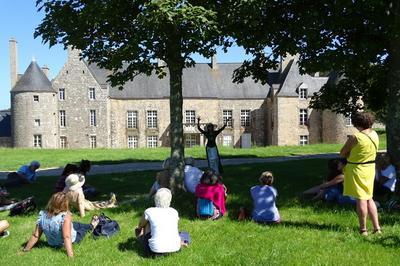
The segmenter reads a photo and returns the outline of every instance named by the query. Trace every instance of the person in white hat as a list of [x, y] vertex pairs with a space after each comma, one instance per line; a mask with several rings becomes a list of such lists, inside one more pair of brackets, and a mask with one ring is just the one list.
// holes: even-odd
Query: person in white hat
[[82, 187], [85, 182], [85, 176], [78, 174], [70, 174], [65, 181], [65, 187], [63, 191], [67, 193], [67, 197], [69, 201], [69, 205], [79, 210], [80, 216], [83, 217], [85, 216], [85, 210], [89, 211], [94, 210], [105, 208], [111, 208], [116, 207], [116, 203], [117, 203], [115, 194], [111, 192], [111, 198], [107, 201], [96, 201], [92, 202], [86, 199], [83, 192]]

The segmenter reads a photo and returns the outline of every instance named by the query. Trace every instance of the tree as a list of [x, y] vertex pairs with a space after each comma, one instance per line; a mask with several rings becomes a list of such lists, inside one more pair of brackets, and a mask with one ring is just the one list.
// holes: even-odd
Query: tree
[[[265, 1], [249, 0], [247, 1], [231, 1], [231, 8], [226, 15], [226, 31], [248, 52], [253, 54], [254, 58], [245, 62], [235, 73], [235, 78], [238, 82], [247, 76], [253, 76], [262, 81], [268, 68], [276, 66], [286, 53], [299, 54], [299, 64], [302, 71], [310, 73], [322, 71], [334, 73], [338, 78], [324, 87], [318, 94], [314, 95], [311, 104], [313, 108], [324, 109], [329, 108], [336, 112], [349, 114], [364, 108], [374, 111], [385, 117], [387, 133], [388, 151], [395, 163], [400, 163], [400, 92], [400, 1], [360, 0], [341, 0], [325, 1], [297, 0]], [[272, 54], [264, 53], [265, 47], [271, 47]], [[363, 107], [359, 103], [360, 96], [364, 103]]]
[[[40, 36], [51, 46], [59, 43], [81, 50], [81, 56], [92, 63], [96, 63], [101, 67], [112, 70], [109, 80], [112, 86], [120, 86], [140, 73], [150, 74], [155, 71], [161, 79], [169, 73], [170, 95], [170, 128], [172, 176], [170, 187], [174, 188], [175, 180], [181, 181], [183, 176], [184, 158], [182, 115], [182, 71], [184, 67], [190, 67], [194, 65], [192, 57], [193, 53], [197, 53], [205, 57], [211, 57], [215, 52], [216, 46], [222, 43], [215, 4], [211, 1], [159, 0], [66, 0], [37, 0], [38, 11], [44, 11], [45, 16], [40, 25], [36, 28], [35, 37]], [[166, 68], [153, 63], [160, 59], [166, 63]]]

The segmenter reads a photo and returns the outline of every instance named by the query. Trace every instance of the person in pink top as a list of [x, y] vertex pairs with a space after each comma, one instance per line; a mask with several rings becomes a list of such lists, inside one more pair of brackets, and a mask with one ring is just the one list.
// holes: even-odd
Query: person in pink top
[[211, 220], [215, 220], [221, 218], [225, 214], [226, 210], [225, 204], [226, 194], [226, 187], [222, 183], [220, 177], [217, 176], [214, 171], [210, 170], [206, 170], [200, 180], [200, 183], [196, 187], [195, 191], [195, 195], [197, 198], [197, 214], [199, 218], [210, 218]]

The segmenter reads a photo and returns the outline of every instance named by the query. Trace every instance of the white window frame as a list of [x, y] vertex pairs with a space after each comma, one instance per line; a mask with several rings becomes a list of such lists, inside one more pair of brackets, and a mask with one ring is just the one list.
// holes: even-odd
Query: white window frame
[[40, 127], [41, 123], [40, 119], [35, 119], [34, 122], [35, 127]]
[[194, 110], [186, 110], [185, 113], [185, 123], [188, 124], [192, 125], [196, 124], [196, 111]]
[[134, 149], [138, 148], [138, 136], [134, 135], [129, 135], [127, 139], [127, 144], [128, 148], [130, 148]]
[[95, 88], [92, 87], [88, 89], [88, 96], [89, 100], [95, 100], [96, 98]]
[[127, 113], [127, 128], [137, 128], [138, 116], [138, 111], [134, 110], [128, 110]]
[[59, 110], [59, 121], [60, 127], [66, 127], [66, 111], [64, 110]]
[[90, 110], [89, 122], [90, 126], [96, 127], [97, 125], [97, 123], [96, 110]]
[[58, 97], [58, 98], [60, 101], [64, 101], [65, 99], [65, 88], [59, 88]]
[[157, 110], [147, 110], [146, 115], [147, 113], [147, 128], [150, 128], [157, 129], [158, 118], [157, 115]]
[[222, 138], [222, 146], [227, 147], [232, 147], [233, 145], [233, 136], [231, 135], [223, 135]]
[[39, 95], [33, 95], [33, 101], [35, 102], [39, 102]]
[[300, 85], [298, 91], [299, 89], [299, 99], [305, 100], [308, 99], [308, 87], [307, 85], [303, 83], [303, 84]]
[[308, 117], [308, 109], [302, 109], [304, 108], [300, 109], [299, 110], [299, 125], [307, 125]]
[[34, 135], [33, 136], [33, 147], [36, 148], [42, 148], [42, 135], [40, 134], [36, 134]]
[[249, 109], [242, 109], [240, 112], [240, 122], [242, 127], [249, 127], [251, 124], [251, 110]]
[[67, 148], [67, 137], [65, 136], [60, 136], [60, 148], [64, 149]]
[[192, 147], [197, 146], [199, 145], [197, 141], [197, 135], [195, 134], [185, 134], [185, 147]]
[[97, 148], [97, 140], [96, 135], [92, 135], [89, 137], [90, 147], [92, 149]]
[[233, 125], [233, 110], [231, 109], [226, 109], [222, 110], [222, 116], [223, 124], [227, 124], [227, 127], [232, 127]]
[[308, 145], [309, 143], [309, 136], [307, 135], [300, 135], [299, 138], [299, 145], [304, 146], [304, 145]]
[[344, 117], [345, 122], [345, 126], [348, 127], [352, 127], [353, 126], [351, 118], [351, 115], [347, 116]]
[[146, 141], [147, 139], [146, 144], [147, 148], [154, 148], [158, 147], [158, 136], [154, 135], [149, 135], [151, 136], [147, 136]]

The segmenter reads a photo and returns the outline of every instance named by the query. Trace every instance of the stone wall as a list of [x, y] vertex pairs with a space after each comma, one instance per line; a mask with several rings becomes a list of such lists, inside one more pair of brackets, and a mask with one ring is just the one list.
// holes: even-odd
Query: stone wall
[[323, 143], [345, 143], [348, 135], [355, 134], [356, 130], [352, 125], [346, 125], [346, 117], [342, 115], [337, 114], [327, 110], [323, 111], [322, 127], [323, 129]]
[[[91, 136], [96, 136], [96, 147], [110, 147], [109, 128], [109, 116], [107, 108], [108, 94], [108, 90], [107, 86], [101, 87], [91, 73], [86, 64], [79, 59], [79, 52], [75, 50], [68, 50], [68, 59], [63, 67], [52, 83], [54, 88], [58, 93], [60, 88], [65, 89], [65, 100], [60, 100], [58, 94], [56, 98], [58, 103], [57, 118], [58, 138], [65, 137], [67, 141], [67, 148], [91, 148], [90, 140]], [[90, 110], [95, 110], [96, 114], [96, 126], [90, 126]], [[65, 110], [66, 123], [65, 127], [60, 125], [60, 110]], [[95, 88], [95, 99], [89, 99], [89, 88]], [[56, 146], [59, 147], [60, 143]]]
[[0, 137], [0, 147], [12, 147], [12, 138], [10, 137]]
[[[57, 128], [56, 124], [57, 118], [56, 114], [57, 110], [56, 94], [49, 92], [17, 92], [19, 93], [11, 92], [11, 124], [12, 129], [13, 147], [23, 147], [32, 148], [34, 143], [34, 135], [41, 135], [42, 143], [42, 148], [57, 148]], [[39, 101], [33, 101], [34, 96], [39, 96]], [[40, 121], [35, 123], [35, 120], [39, 120]]]

